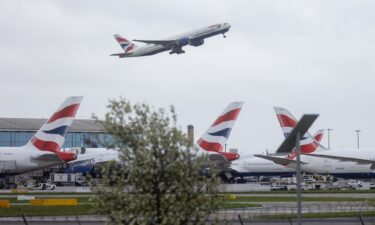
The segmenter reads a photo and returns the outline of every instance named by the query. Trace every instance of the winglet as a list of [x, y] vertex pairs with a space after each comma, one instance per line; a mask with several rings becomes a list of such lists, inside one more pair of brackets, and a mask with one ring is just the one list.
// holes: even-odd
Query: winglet
[[302, 137], [303, 137], [307, 131], [317, 118], [320, 115], [316, 114], [304, 114], [295, 127], [282, 143], [276, 151], [276, 153], [289, 153], [292, 151], [296, 144], [296, 139], [297, 133], [299, 133], [301, 138]]

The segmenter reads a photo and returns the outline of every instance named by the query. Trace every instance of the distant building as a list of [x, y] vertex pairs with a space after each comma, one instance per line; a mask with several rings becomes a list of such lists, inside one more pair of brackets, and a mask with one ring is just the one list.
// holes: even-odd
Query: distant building
[[[106, 147], [112, 145], [114, 142], [113, 138], [110, 134], [106, 133], [102, 124], [94, 120], [84, 119], [75, 119], [72, 125], [69, 129], [66, 138], [63, 148], [78, 147]], [[17, 118], [0, 118], [0, 147], [14, 147], [21, 146], [27, 143], [33, 135], [44, 123], [47, 119], [39, 119]]]

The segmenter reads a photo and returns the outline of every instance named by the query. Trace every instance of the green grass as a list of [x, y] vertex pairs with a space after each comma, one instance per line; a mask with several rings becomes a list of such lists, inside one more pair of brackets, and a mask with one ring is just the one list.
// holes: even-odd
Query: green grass
[[247, 203], [231, 202], [224, 202], [220, 207], [220, 209], [229, 209], [242, 208], [255, 207], [259, 207], [263, 206], [261, 204]]
[[[11, 205], [11, 207], [7, 209], [0, 209], [0, 217], [9, 216], [18, 216], [22, 213], [27, 216], [71, 215], [84, 215], [91, 214], [92, 205], [90, 203], [90, 196], [85, 197], [77, 197], [78, 202], [78, 206], [40, 206], [18, 205]], [[256, 202], [294, 202], [296, 201], [295, 197], [286, 197], [282, 196], [278, 197], [248, 196], [236, 196], [236, 199], [232, 200], [224, 199], [224, 195], [219, 200], [223, 202], [220, 209], [247, 208], [248, 207], [261, 207], [261, 205]], [[375, 199], [358, 198], [332, 197], [303, 197], [304, 202], [354, 202], [352, 201], [362, 202], [366, 201], [371, 205], [375, 205]], [[336, 216], [339, 217], [348, 217], [359, 216], [359, 212], [345, 212], [341, 213], [314, 213], [304, 214], [304, 218], [327, 218]], [[264, 216], [264, 218], [271, 219], [293, 218], [293, 215], [280, 215]], [[8, 197], [0, 199], [8, 199], [12, 203], [28, 203], [28, 201], [17, 201], [16, 197]], [[375, 216], [375, 211], [373, 212], [360, 212], [364, 216]], [[63, 198], [61, 197], [47, 196], [46, 198]]]
[[46, 216], [73, 215], [85, 215], [94, 214], [90, 211], [92, 210], [92, 206], [87, 204], [82, 204], [84, 205], [70, 206], [25, 206], [11, 206], [10, 208], [4, 209], [0, 209], [0, 217], [12, 217], [19, 216], [23, 213], [26, 216]]
[[[41, 206], [19, 205], [11, 205], [10, 208], [4, 209], [0, 209], [0, 217], [15, 217], [19, 216], [23, 213], [26, 216], [49, 216], [72, 215], [89, 215], [93, 214], [92, 209], [93, 208], [90, 202], [89, 197], [78, 197], [78, 206]], [[260, 207], [260, 204], [249, 203], [233, 202], [225, 202], [220, 206], [220, 210], [221, 209], [245, 208], [250, 207]], [[28, 203], [28, 201], [17, 201], [16, 198], [0, 198], [3, 199], [8, 199], [12, 203]]]
[[[45, 199], [52, 198], [73, 198], [77, 199], [77, 202], [80, 203], [90, 203], [90, 197], [58, 197], [49, 196], [45, 197], [37, 197], [34, 199], [41, 199], [41, 198]], [[17, 199], [16, 195], [15, 197], [0, 197], [1, 200], [9, 200], [11, 204], [12, 203], [27, 203], [30, 201], [28, 200], [17, 200]]]

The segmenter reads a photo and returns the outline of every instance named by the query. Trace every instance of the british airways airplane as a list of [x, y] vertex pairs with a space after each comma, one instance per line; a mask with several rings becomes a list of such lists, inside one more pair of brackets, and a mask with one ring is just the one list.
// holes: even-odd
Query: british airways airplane
[[82, 100], [82, 96], [74, 96], [66, 99], [63, 103], [56, 111], [34, 135], [26, 145], [19, 147], [0, 147], [0, 154], [0, 177], [6, 177], [11, 175], [15, 175], [53, 166], [76, 159], [76, 154], [68, 152], [61, 152], [60, 150], [65, 140], [65, 136], [74, 119], [74, 118]]
[[135, 40], [133, 41], [140, 42], [148, 44], [144, 46], [137, 46], [132, 42], [124, 38], [117, 34], [113, 35], [124, 51], [123, 53], [119, 53], [111, 54], [111, 56], [118, 56], [119, 58], [147, 56], [170, 50], [169, 54], [181, 54], [186, 52], [181, 48], [188, 45], [191, 45], [196, 47], [204, 44], [204, 39], [220, 34], [225, 38], [225, 33], [229, 31], [231, 25], [227, 23], [221, 23], [195, 30], [189, 32], [165, 39], [161, 40]]
[[[222, 172], [221, 176], [225, 181], [234, 182], [234, 177], [257, 176], [292, 176], [295, 172], [295, 168], [290, 167], [296, 156], [294, 149], [290, 149], [290, 152], [286, 153], [287, 152], [282, 153], [278, 152], [279, 148], [276, 152], [279, 156], [264, 155], [256, 154], [252, 157], [245, 157], [242, 159], [236, 160], [231, 163], [231, 167], [227, 170]], [[285, 137], [289, 135], [296, 126], [298, 121], [296, 119], [287, 109], [279, 107], [274, 107], [275, 112]], [[319, 130], [316, 134], [312, 135], [308, 133], [301, 139], [301, 153], [310, 154], [314, 152], [318, 149], [325, 148], [320, 145], [320, 142], [323, 136], [323, 130]], [[274, 159], [272, 161], [268, 158]]]
[[[236, 121], [244, 102], [231, 102], [224, 110], [198, 141], [197, 143], [201, 150], [198, 154], [208, 154], [210, 159], [219, 162], [224, 163], [238, 159], [239, 157], [238, 153], [225, 152], [225, 144]], [[109, 161], [120, 161], [120, 152], [115, 149], [97, 148], [86, 148], [78, 154], [76, 160], [69, 161], [68, 164], [67, 173], [75, 173], [90, 174], [95, 177], [98, 169], [105, 163]]]

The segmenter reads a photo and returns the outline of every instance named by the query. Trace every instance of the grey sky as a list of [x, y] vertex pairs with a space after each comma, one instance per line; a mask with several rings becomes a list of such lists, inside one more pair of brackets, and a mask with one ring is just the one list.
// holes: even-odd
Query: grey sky
[[[196, 126], [196, 136], [200, 136], [230, 101], [242, 100], [246, 102], [229, 142], [230, 147], [239, 147], [241, 154], [276, 149], [283, 137], [272, 108], [276, 105], [288, 108], [299, 118], [303, 113], [321, 113], [311, 132], [321, 128], [333, 127], [332, 146], [336, 148], [350, 148], [356, 145], [354, 129], [362, 129], [361, 147], [375, 148], [372, 138], [375, 133], [374, 101], [375, 97], [374, 54], [375, 28], [375, 1], [263, 1], [221, 1], [217, 0], [207, 1], [141, 1], [38, 1], [1, 0], [0, 5], [0, 69], [2, 105], [0, 117], [48, 117], [66, 96], [81, 95], [85, 96], [78, 118], [89, 118], [92, 112], [102, 117], [109, 98], [123, 96], [134, 102], [144, 101], [158, 107], [166, 107], [171, 104], [176, 106], [181, 127], [191, 123]], [[220, 22], [228, 22], [233, 25], [226, 40], [219, 36], [208, 39], [202, 47], [185, 47], [185, 55], [171, 55], [164, 53], [144, 58], [120, 59], [108, 55], [122, 51], [111, 35], [118, 33], [130, 39], [160, 39], [193, 29]]]

